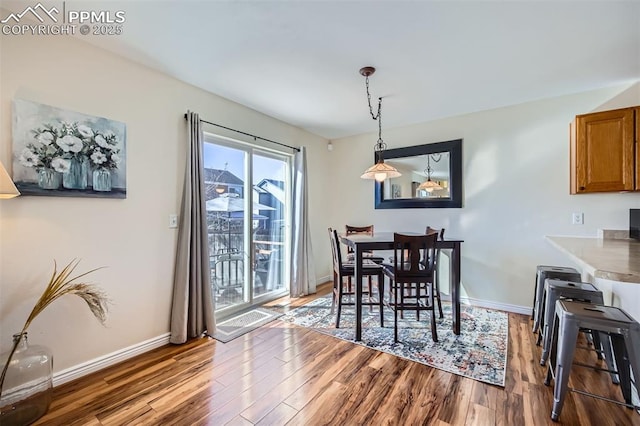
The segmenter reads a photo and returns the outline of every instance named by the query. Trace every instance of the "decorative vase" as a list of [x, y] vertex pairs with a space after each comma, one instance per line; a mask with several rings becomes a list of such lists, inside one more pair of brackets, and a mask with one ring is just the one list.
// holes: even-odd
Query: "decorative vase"
[[93, 171], [93, 190], [96, 191], [108, 192], [112, 190], [111, 181], [111, 172], [106, 169], [97, 169]]
[[47, 189], [50, 190], [59, 188], [61, 181], [61, 177], [59, 173], [52, 169], [48, 168], [42, 168], [38, 170], [38, 186], [43, 189]]
[[87, 185], [87, 178], [88, 170], [87, 163], [86, 159], [71, 158], [70, 163], [69, 171], [63, 174], [63, 187], [69, 189], [86, 189]]
[[[51, 352], [47, 347], [37, 345], [29, 346], [27, 340], [27, 332], [15, 334], [13, 338], [17, 345], [16, 349], [11, 357], [2, 386], [0, 401], [0, 422], [3, 426], [31, 424], [46, 413], [52, 400], [52, 378], [53, 360]], [[4, 368], [11, 352], [5, 352], [0, 357], [0, 368]]]

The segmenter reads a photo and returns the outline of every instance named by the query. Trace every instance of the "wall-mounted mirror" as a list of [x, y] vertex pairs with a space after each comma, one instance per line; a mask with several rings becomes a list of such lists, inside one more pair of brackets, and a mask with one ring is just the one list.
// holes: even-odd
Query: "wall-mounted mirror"
[[394, 166], [403, 176], [375, 183], [375, 209], [420, 208], [462, 208], [462, 139], [449, 141], [387, 150], [384, 153], [385, 163]]

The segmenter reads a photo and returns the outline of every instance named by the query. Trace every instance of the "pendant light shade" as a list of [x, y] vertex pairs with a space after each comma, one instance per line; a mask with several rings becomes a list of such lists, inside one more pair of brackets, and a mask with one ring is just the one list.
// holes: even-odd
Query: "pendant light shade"
[[387, 164], [382, 160], [381, 160], [373, 166], [367, 169], [364, 174], [361, 175], [361, 178], [366, 179], [374, 179], [379, 182], [383, 181], [387, 178], [394, 178], [402, 175], [393, 167]]
[[429, 179], [418, 186], [418, 189], [422, 190], [426, 190], [428, 192], [432, 192], [435, 190], [440, 190], [444, 188], [436, 182], [430, 180], [430, 177]]
[[[425, 169], [425, 173], [427, 177], [427, 180], [421, 183], [418, 187], [419, 190], [425, 190], [430, 193], [436, 190], [440, 190], [444, 189], [440, 184], [436, 182], [431, 180], [431, 174], [432, 170], [430, 164], [433, 154], [427, 154], [427, 168]], [[433, 158], [435, 162], [439, 162], [441, 158], [441, 154], [439, 154]]]
[[13, 198], [20, 195], [20, 194], [2, 163], [0, 163], [0, 199], [8, 199]]

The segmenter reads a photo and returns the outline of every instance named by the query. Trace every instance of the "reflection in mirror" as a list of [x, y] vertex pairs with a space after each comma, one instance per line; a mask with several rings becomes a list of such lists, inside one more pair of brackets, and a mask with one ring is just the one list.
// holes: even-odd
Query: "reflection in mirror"
[[410, 199], [414, 198], [425, 199], [451, 199], [449, 183], [451, 179], [450, 164], [450, 152], [439, 152], [411, 157], [390, 159], [386, 161], [400, 172], [402, 176], [384, 182], [384, 199]]
[[403, 175], [383, 182], [374, 182], [374, 200], [376, 209], [428, 208], [462, 208], [463, 202], [462, 151], [462, 139], [385, 150], [384, 155], [385, 162], [394, 167]]

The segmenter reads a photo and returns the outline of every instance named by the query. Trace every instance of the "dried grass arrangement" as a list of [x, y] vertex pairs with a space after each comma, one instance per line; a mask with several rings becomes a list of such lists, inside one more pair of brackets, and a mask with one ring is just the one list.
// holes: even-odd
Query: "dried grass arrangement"
[[[74, 259], [59, 272], [57, 270], [57, 264], [54, 259], [54, 268], [53, 273], [46, 288], [34, 307], [27, 319], [20, 333], [21, 334], [25, 333], [33, 320], [49, 305], [62, 296], [70, 294], [78, 296], [84, 300], [95, 317], [104, 325], [110, 301], [107, 295], [96, 285], [83, 282], [76, 282], [80, 279], [102, 268], [98, 268], [73, 276], [72, 275], [80, 260]], [[0, 397], [2, 394], [2, 388], [10, 362], [20, 340], [16, 339], [0, 376]]]

